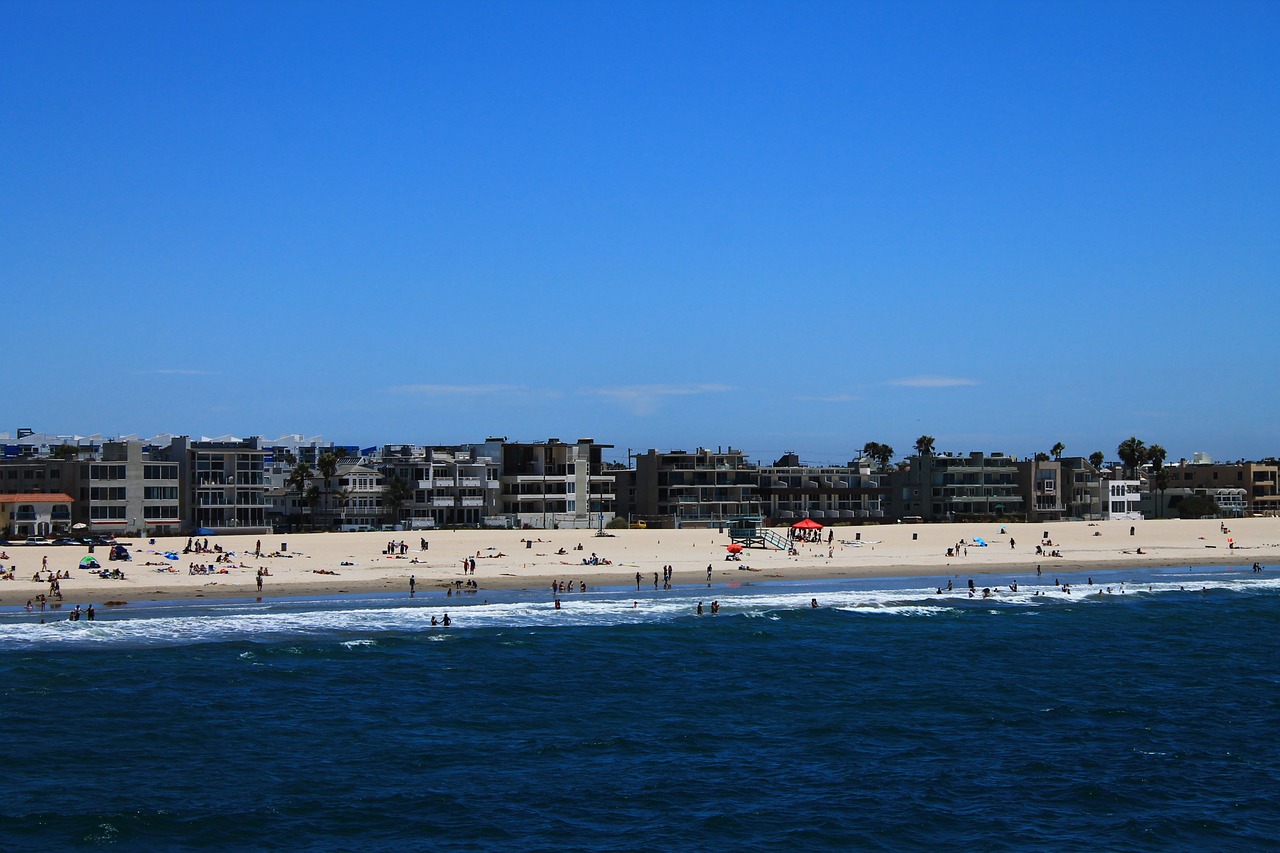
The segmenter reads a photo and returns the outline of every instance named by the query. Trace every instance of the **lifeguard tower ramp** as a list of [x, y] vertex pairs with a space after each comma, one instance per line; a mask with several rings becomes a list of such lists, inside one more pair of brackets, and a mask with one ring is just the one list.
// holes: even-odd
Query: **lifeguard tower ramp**
[[783, 537], [765, 527], [763, 517], [755, 516], [745, 516], [730, 519], [728, 532], [732, 543], [740, 544], [745, 548], [755, 547], [788, 550], [792, 545]]

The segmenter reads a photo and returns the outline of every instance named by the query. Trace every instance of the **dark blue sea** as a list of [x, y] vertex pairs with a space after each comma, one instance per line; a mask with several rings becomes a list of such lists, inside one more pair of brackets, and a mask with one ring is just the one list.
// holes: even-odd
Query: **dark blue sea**
[[[1080, 575], [1069, 594], [1033, 577], [978, 580], [979, 594], [935, 592], [947, 579], [695, 587], [566, 595], [558, 612], [544, 593], [487, 593], [459, 600], [428, 596], [133, 606], [101, 612], [95, 624], [11, 609], [0, 615], [0, 723], [6, 736], [0, 780], [0, 850], [64, 849], [545, 850], [905, 850], [1276, 850], [1280, 823], [1280, 572], [1185, 568], [1143, 573], [1096, 573], [1091, 588]], [[987, 600], [980, 589], [993, 581], [1003, 585]], [[447, 609], [453, 625], [430, 627]]]

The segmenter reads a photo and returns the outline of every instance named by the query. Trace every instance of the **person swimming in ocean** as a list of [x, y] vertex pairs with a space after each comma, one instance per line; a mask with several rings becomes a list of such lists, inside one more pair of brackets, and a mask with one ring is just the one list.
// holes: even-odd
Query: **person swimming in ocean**
[[449, 616], [446, 611], [442, 618], [442, 625], [445, 627], [449, 627], [451, 624], [451, 620]]

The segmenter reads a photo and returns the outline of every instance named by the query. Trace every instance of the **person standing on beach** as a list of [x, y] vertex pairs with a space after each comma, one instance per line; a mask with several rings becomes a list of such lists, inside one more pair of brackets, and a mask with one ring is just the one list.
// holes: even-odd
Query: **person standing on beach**
[[416, 577], [412, 574], [409, 579], [409, 586], [411, 598], [415, 594], [416, 588]]
[[257, 589], [260, 593], [263, 588], [263, 574], [261, 568], [257, 572], [256, 583]]
[[707, 567], [706, 572], [707, 581], [710, 582], [712, 579], [712, 566], [710, 563]]
[[641, 574], [638, 570], [635, 577], [636, 581], [636, 588], [639, 592], [641, 581]]

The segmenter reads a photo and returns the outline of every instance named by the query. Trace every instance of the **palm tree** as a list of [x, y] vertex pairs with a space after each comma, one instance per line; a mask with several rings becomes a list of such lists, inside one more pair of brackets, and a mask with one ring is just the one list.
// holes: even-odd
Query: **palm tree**
[[[1153, 470], [1151, 484], [1153, 489], [1160, 493], [1167, 489], [1170, 479], [1169, 473], [1164, 469], [1164, 462], [1167, 456], [1167, 450], [1160, 445], [1154, 443], [1146, 450], [1146, 457], [1151, 463]], [[1157, 515], [1162, 515], [1160, 508], [1161, 501], [1156, 501]]]
[[387, 482], [384, 493], [384, 501], [390, 517], [390, 522], [394, 524], [399, 521], [399, 512], [402, 506], [412, 495], [413, 491], [407, 481], [398, 474], [392, 474]]
[[[351, 490], [340, 487], [331, 493], [332, 506], [339, 510], [345, 510], [351, 495]], [[332, 527], [332, 520], [330, 525]]]
[[927, 435], [922, 435], [915, 441], [915, 450], [917, 455], [924, 456], [933, 455], [935, 438]]
[[321, 489], [316, 483], [312, 482], [307, 488], [303, 501], [306, 506], [310, 509], [312, 522], [311, 526], [314, 530], [314, 511], [316, 506], [320, 503], [322, 495]]
[[305, 493], [308, 485], [314, 475], [310, 465], [304, 461], [299, 461], [294, 466], [286, 481], [286, 485], [296, 489], [299, 496], [299, 503], [300, 509], [306, 505]]
[[1120, 443], [1116, 450], [1119, 458], [1129, 472], [1131, 477], [1135, 474], [1137, 468], [1146, 461], [1148, 450], [1144, 442], [1135, 436], [1131, 436]]
[[1050, 453], [1054, 460], [1060, 460], [1065, 449], [1065, 445], [1060, 441], [1052, 446]]
[[1105, 460], [1104, 454], [1100, 451], [1095, 451], [1089, 455], [1088, 459], [1091, 465], [1096, 469], [1100, 469], [1103, 467]]
[[[332, 480], [335, 476], [340, 456], [334, 451], [327, 451], [319, 456], [317, 460], [317, 469], [323, 482], [323, 488], [325, 495], [325, 504], [327, 513], [330, 509], [328, 497], [332, 489]], [[326, 526], [326, 530], [331, 524], [331, 520]]]
[[1154, 444], [1146, 449], [1146, 460], [1150, 462], [1156, 471], [1163, 469], [1163, 464], [1167, 456], [1167, 450], [1160, 445]]
[[882, 470], [887, 468], [894, 454], [894, 448], [888, 445], [873, 441], [865, 444], [863, 450], [863, 455], [875, 461], [880, 469]]

